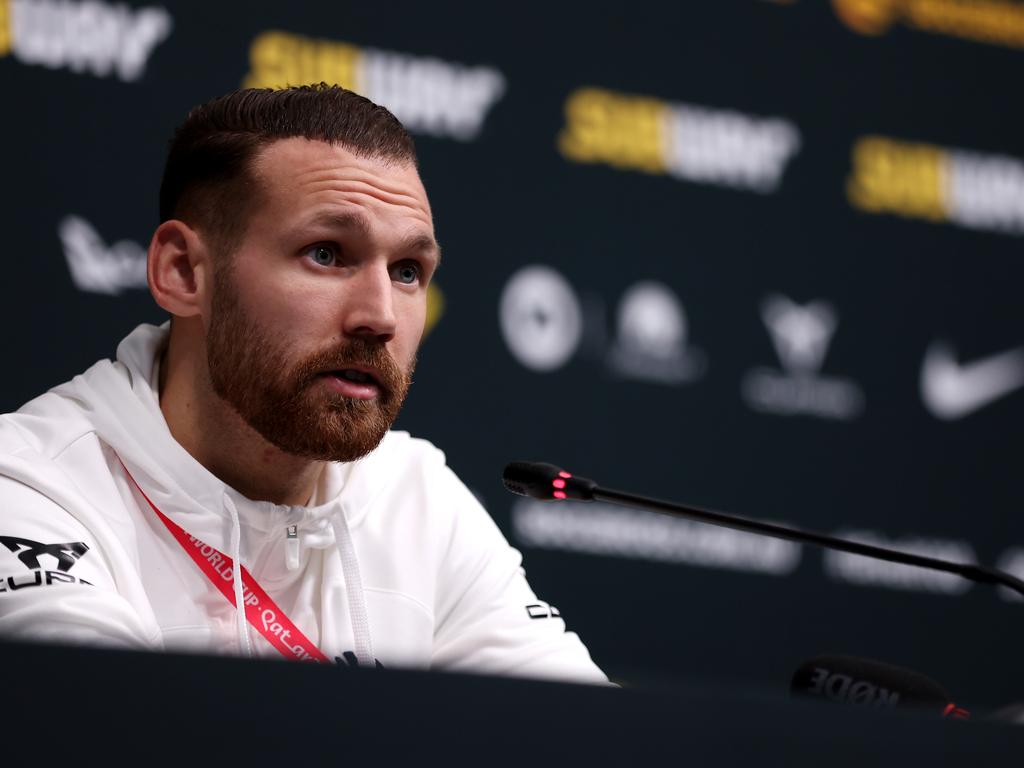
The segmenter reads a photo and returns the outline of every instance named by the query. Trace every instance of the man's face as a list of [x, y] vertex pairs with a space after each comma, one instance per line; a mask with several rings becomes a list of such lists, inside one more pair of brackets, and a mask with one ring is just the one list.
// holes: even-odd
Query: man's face
[[273, 142], [253, 162], [261, 200], [253, 209], [244, 240], [230, 258], [215, 258], [214, 289], [208, 312], [207, 357], [213, 391], [269, 442], [286, 453], [319, 460], [352, 461], [375, 448], [398, 414], [408, 387], [425, 321], [427, 284], [439, 260], [429, 204], [415, 168], [358, 157], [340, 146], [297, 138]]

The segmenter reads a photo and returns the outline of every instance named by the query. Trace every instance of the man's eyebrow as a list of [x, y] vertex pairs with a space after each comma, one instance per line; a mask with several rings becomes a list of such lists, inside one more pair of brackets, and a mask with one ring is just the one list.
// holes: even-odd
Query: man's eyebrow
[[403, 243], [403, 250], [409, 252], [420, 252], [432, 255], [435, 262], [435, 268], [440, 266], [441, 260], [441, 249], [439, 244], [436, 239], [425, 234], [415, 234], [406, 239]]
[[[351, 229], [357, 231], [360, 235], [369, 236], [371, 229], [369, 222], [363, 214], [354, 212], [321, 212], [308, 221], [307, 226], [340, 229]], [[441, 261], [441, 248], [435, 238], [423, 233], [418, 233], [410, 236], [402, 243], [402, 251], [427, 253], [433, 256], [437, 267]]]
[[344, 229], [355, 229], [362, 235], [368, 235], [370, 231], [370, 226], [365, 216], [359, 213], [351, 212], [344, 213], [340, 212], [321, 212], [307, 222], [307, 226]]

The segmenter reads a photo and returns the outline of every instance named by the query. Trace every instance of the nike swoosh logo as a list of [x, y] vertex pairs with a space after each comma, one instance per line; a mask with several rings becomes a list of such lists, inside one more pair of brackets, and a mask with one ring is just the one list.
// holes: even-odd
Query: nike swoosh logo
[[921, 393], [925, 406], [937, 419], [952, 420], [962, 418], [1024, 386], [1024, 347], [1014, 349], [960, 365], [951, 346], [943, 342], [934, 342], [929, 346], [924, 359], [920, 380]]

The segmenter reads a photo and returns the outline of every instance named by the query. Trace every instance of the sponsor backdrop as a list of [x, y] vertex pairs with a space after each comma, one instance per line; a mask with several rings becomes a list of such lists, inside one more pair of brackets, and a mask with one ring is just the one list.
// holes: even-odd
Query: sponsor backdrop
[[0, 407], [10, 409], [104, 357], [137, 322], [163, 320], [145, 289], [144, 248], [154, 227], [165, 142], [190, 106], [234, 88], [326, 80], [355, 89], [390, 107], [415, 134], [446, 260], [431, 295], [431, 325], [401, 426], [438, 444], [522, 552], [533, 585], [585, 639], [597, 661], [620, 681], [783, 691], [803, 660], [820, 653], [846, 653], [908, 666], [944, 682], [960, 704], [992, 707], [1024, 697], [1024, 682], [1013, 660], [1024, 636], [1024, 608], [1005, 593], [951, 577], [600, 505], [534, 503], [504, 493], [498, 477], [509, 459], [547, 459], [607, 485], [1024, 573], [1020, 429], [1024, 408], [1024, 318], [1019, 297], [1024, 270], [1024, 110], [1015, 94], [1024, 56], [1024, 3], [1005, 0], [821, 0], [625, 4], [602, 11], [588, 2], [468, 8], [456, 3], [114, 3], [98, 0], [0, 0], [5, 266]]

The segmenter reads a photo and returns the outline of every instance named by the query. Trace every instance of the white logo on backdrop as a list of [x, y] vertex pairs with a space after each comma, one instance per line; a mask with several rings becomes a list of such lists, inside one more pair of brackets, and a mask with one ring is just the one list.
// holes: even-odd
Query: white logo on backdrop
[[665, 163], [670, 174], [693, 181], [748, 189], [765, 194], [777, 191], [787, 164], [801, 147], [801, 137], [798, 128], [790, 121], [780, 118], [760, 118], [730, 110], [719, 110], [697, 105], [674, 104], [666, 112], [664, 131]]
[[1024, 348], [1017, 348], [967, 363], [958, 363], [954, 351], [950, 345], [938, 341], [931, 344], [926, 352], [921, 371], [920, 384], [921, 396], [926, 407], [937, 419], [952, 420], [962, 418], [1010, 394], [1024, 385]]
[[[880, 587], [899, 590], [918, 591], [955, 595], [965, 593], [973, 583], [957, 575], [920, 567], [878, 560], [850, 553], [827, 550], [824, 554], [825, 573], [835, 580], [858, 585]], [[873, 531], [839, 531], [836, 536], [871, 545], [886, 547], [924, 556], [973, 565], [978, 560], [971, 545], [965, 541], [913, 537], [892, 541]]]
[[123, 240], [108, 247], [92, 225], [81, 217], [69, 215], [60, 222], [58, 230], [72, 279], [76, 287], [83, 291], [111, 295], [119, 294], [124, 289], [147, 288], [147, 252], [135, 242]]
[[582, 331], [582, 315], [578, 298], [572, 287], [562, 275], [550, 267], [535, 265], [525, 267], [516, 272], [504, 288], [499, 305], [500, 326], [508, 348], [520, 363], [533, 370], [548, 372], [563, 366], [574, 354], [579, 344]]
[[627, 290], [619, 304], [617, 337], [609, 353], [608, 364], [617, 373], [626, 377], [651, 380], [663, 383], [679, 383], [697, 378], [705, 369], [705, 357], [702, 351], [687, 345], [688, 323], [682, 303], [666, 285], [652, 281], [644, 281], [636, 284]]
[[490, 67], [471, 67], [430, 57], [419, 57], [367, 48], [363, 53], [359, 70], [362, 86], [360, 92], [390, 109], [409, 130], [440, 136], [450, 136], [461, 141], [470, 141], [478, 137], [488, 111], [504, 94], [506, 82], [502, 73]]
[[66, 68], [76, 73], [87, 72], [100, 78], [115, 73], [122, 81], [135, 81], [142, 77], [147, 61], [155, 47], [169, 35], [173, 25], [171, 15], [163, 7], [130, 8], [123, 4], [110, 4], [96, 0], [78, 3], [47, 0], [10, 0], [11, 47], [15, 58], [22, 63], [43, 66], [53, 69]]
[[741, 389], [745, 401], [754, 410], [785, 415], [803, 414], [845, 420], [856, 418], [865, 409], [862, 389], [852, 380], [824, 376], [820, 372], [839, 320], [832, 306], [819, 300], [801, 306], [783, 295], [770, 295], [762, 302], [761, 314], [782, 367], [782, 371], [765, 368], [752, 369], [744, 378]]
[[793, 572], [801, 562], [802, 546], [793, 542], [693, 521], [669, 517], [650, 512], [624, 509], [601, 503], [549, 503], [520, 498], [513, 504], [511, 516], [513, 531], [517, 541], [526, 546], [556, 550], [784, 576]]

